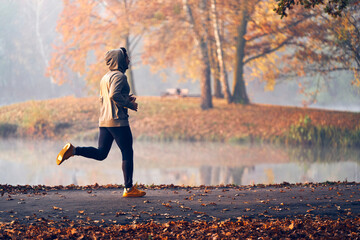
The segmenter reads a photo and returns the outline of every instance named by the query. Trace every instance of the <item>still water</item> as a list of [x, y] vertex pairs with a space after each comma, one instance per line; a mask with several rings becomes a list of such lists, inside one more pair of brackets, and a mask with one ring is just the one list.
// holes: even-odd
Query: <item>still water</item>
[[[308, 182], [341, 181], [359, 181], [360, 169], [360, 151], [356, 149], [315, 149], [287, 148], [269, 144], [253, 145], [237, 145], [224, 143], [184, 142], [149, 142], [135, 141], [134, 146], [134, 182], [147, 184], [204, 185], [231, 184], [245, 185], [261, 183], [265, 184], [287, 182], [293, 183]], [[78, 185], [99, 184], [123, 184], [121, 165], [121, 154], [115, 143], [106, 161], [97, 161], [79, 157], [71, 158], [60, 166], [56, 166], [56, 156], [66, 142], [18, 140], [0, 140], [0, 184], [22, 185], [26, 184], [33, 185], [41, 184], [50, 185], [65, 185], [74, 184]], [[97, 142], [73, 142], [74, 145], [83, 146], [96, 146]]]

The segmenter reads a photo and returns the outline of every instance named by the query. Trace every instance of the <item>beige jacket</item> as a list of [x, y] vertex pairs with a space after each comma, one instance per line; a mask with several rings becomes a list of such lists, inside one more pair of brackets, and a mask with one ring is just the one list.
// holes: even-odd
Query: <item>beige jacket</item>
[[127, 64], [123, 53], [121, 49], [117, 49], [107, 52], [105, 57], [106, 63], [109, 67], [110, 71], [103, 76], [100, 83], [100, 108], [99, 127], [112, 127], [129, 126], [128, 116], [128, 109], [134, 109], [134, 106], [130, 99], [129, 92], [130, 94], [130, 89], [125, 72], [127, 68]]

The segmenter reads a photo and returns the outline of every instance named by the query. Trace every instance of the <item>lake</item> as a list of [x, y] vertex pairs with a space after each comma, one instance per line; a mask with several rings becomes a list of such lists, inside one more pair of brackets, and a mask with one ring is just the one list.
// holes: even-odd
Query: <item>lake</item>
[[[294, 183], [334, 181], [359, 181], [360, 169], [360, 151], [356, 149], [316, 148], [312, 149], [280, 146], [269, 144], [238, 144], [203, 142], [152, 142], [134, 141], [134, 183], [151, 184], [167, 184], [196, 186], [201, 185], [235, 184], [239, 185], [279, 183], [285, 182]], [[0, 184], [25, 185], [65, 185], [74, 184], [78, 185], [99, 184], [123, 184], [123, 178], [121, 166], [121, 154], [115, 142], [107, 159], [103, 161], [97, 161], [76, 156], [71, 158], [60, 166], [56, 166], [56, 156], [65, 143], [57, 141], [5, 140], [0, 140]], [[74, 145], [83, 146], [97, 146], [96, 142], [75, 142]]]

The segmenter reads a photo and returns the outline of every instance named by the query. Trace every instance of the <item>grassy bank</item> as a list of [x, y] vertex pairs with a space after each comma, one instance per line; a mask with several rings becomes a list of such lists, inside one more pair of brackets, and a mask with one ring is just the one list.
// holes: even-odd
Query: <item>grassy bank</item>
[[[222, 100], [214, 99], [214, 108], [206, 111], [200, 110], [199, 98], [189, 98], [175, 99], [155, 97], [138, 97], [139, 111], [130, 113], [130, 120], [134, 137], [139, 140], [147, 139], [164, 141], [173, 140], [208, 141], [243, 142], [277, 142], [289, 144], [318, 145], [345, 146], [360, 146], [360, 114], [356, 113], [267, 105], [253, 104], [245, 106], [233, 104], [229, 105]], [[32, 101], [0, 107], [0, 136], [4, 138], [9, 137], [29, 137], [59, 139], [86, 138], [97, 138], [98, 104], [98, 97], [80, 98], [68, 97], [43, 101]]]

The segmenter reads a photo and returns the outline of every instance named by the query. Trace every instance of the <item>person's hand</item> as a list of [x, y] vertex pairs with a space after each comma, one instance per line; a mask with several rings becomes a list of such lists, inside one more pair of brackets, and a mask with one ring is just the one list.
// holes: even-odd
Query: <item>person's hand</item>
[[132, 93], [131, 95], [130, 93], [129, 98], [131, 102], [136, 100], [136, 95], [135, 97]]
[[130, 102], [133, 104], [133, 109], [131, 110], [137, 111], [138, 109], [138, 103], [134, 102], [136, 101], [136, 98]]

